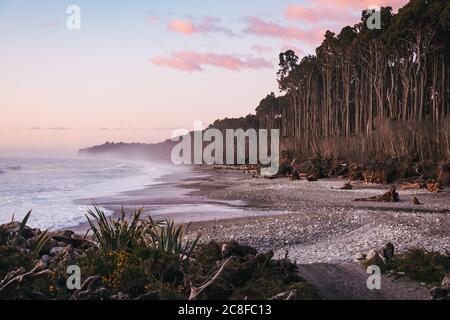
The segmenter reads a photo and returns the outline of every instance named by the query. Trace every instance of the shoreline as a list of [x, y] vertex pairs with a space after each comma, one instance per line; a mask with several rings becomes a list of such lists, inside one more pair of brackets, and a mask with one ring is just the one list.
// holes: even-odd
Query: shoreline
[[[339, 263], [351, 261], [354, 254], [372, 249], [391, 241], [400, 252], [415, 246], [437, 251], [450, 250], [450, 190], [446, 189], [439, 193], [430, 193], [425, 190], [399, 190], [401, 202], [395, 203], [373, 202], [354, 202], [354, 198], [383, 194], [391, 185], [369, 184], [353, 181], [354, 190], [342, 190], [338, 189], [347, 181], [338, 179], [322, 179], [316, 182], [292, 181], [286, 178], [269, 179], [254, 178], [249, 174], [239, 170], [216, 169], [209, 166], [192, 167], [162, 176], [159, 183], [144, 189], [124, 193], [117, 196], [106, 197], [97, 201], [98, 205], [114, 212], [112, 217], [117, 219], [122, 204], [127, 213], [144, 206], [144, 216], [150, 214], [155, 220], [173, 219], [176, 224], [190, 224], [187, 237], [195, 237], [198, 233], [202, 233], [202, 241], [216, 240], [220, 241], [235, 240], [262, 250], [274, 250], [277, 257], [284, 256], [287, 250], [291, 258], [303, 263]], [[89, 226], [85, 223], [72, 229], [79, 233], [85, 232]], [[415, 205], [410, 201], [414, 197], [419, 198], [423, 205]]]
[[[143, 216], [151, 215], [154, 220], [163, 220], [167, 219], [174, 220], [176, 224], [190, 225], [190, 230], [197, 229], [217, 223], [228, 223], [233, 224], [239, 221], [245, 221], [260, 217], [267, 217], [275, 215], [283, 215], [288, 213], [269, 211], [267, 207], [261, 206], [256, 202], [240, 200], [214, 199], [201, 194], [205, 187], [204, 182], [215, 180], [215, 176], [210, 173], [202, 167], [188, 166], [163, 175], [157, 179], [155, 184], [150, 185], [142, 189], [124, 192], [118, 194], [97, 198], [95, 202], [98, 206], [113, 213], [108, 216], [114, 219], [120, 218], [121, 207], [123, 207], [127, 216], [131, 215], [134, 211], [143, 208]], [[63, 229], [70, 229], [80, 234], [84, 234], [89, 227], [87, 221], [77, 225]], [[78, 199], [75, 204], [86, 205], [92, 205], [92, 201], [87, 199]]]

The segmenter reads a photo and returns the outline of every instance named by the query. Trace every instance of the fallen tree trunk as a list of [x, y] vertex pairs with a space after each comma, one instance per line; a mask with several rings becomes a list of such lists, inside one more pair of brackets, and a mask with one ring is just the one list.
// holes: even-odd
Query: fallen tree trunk
[[396, 191], [396, 187], [392, 186], [390, 190], [382, 195], [355, 199], [354, 201], [365, 201], [384, 202], [399, 202], [400, 200], [399, 195]]

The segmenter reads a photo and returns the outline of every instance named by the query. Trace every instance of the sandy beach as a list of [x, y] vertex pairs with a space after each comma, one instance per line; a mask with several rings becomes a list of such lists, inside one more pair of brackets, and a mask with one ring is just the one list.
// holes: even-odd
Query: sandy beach
[[[179, 168], [173, 173], [163, 176], [158, 183], [143, 189], [97, 200], [97, 205], [114, 212], [112, 217], [118, 217], [122, 205], [128, 214], [143, 206], [145, 213], [157, 220], [172, 219], [178, 224], [190, 224], [187, 235], [187, 239], [193, 239], [200, 233], [202, 242], [235, 240], [243, 244], [247, 244], [261, 251], [274, 251], [276, 259], [286, 255], [298, 265], [299, 275], [313, 285], [323, 298], [330, 299], [430, 299], [429, 289], [425, 285], [403, 278], [383, 276], [383, 290], [368, 290], [366, 286], [367, 274], [354, 260], [353, 255], [382, 247], [388, 242], [394, 243], [396, 253], [417, 247], [443, 252], [450, 249], [450, 190], [445, 189], [438, 193], [431, 193], [425, 190], [398, 190], [401, 202], [358, 202], [353, 199], [382, 194], [390, 189], [390, 185], [369, 184], [354, 181], [352, 190], [339, 189], [348, 181], [335, 178], [310, 182], [305, 179], [294, 181], [282, 177], [274, 179], [256, 178], [242, 170], [228, 170], [205, 166]], [[88, 227], [85, 223], [74, 230], [84, 234]], [[415, 205], [412, 201], [414, 196], [423, 204]]]
[[[444, 190], [439, 193], [430, 193], [425, 190], [399, 190], [401, 202], [395, 203], [365, 202], [354, 202], [355, 198], [378, 195], [388, 190], [390, 186], [353, 182], [354, 190], [339, 190], [346, 181], [337, 179], [325, 179], [314, 182], [304, 180], [292, 181], [286, 178], [269, 179], [255, 178], [243, 171], [218, 169], [204, 166], [183, 168], [163, 177], [159, 183], [144, 189], [98, 200], [97, 204], [117, 214], [123, 205], [127, 213], [143, 207], [145, 213], [157, 220], [171, 219], [180, 224], [192, 223], [189, 230], [192, 237], [201, 232], [203, 241], [234, 239], [262, 250], [274, 250], [279, 257], [289, 251], [289, 256], [301, 263], [330, 263], [351, 261], [353, 254], [382, 246], [389, 241], [395, 244], [397, 250], [418, 247], [439, 251], [450, 250], [450, 190]], [[414, 205], [411, 200], [415, 196], [421, 201], [422, 205]], [[78, 232], [86, 231], [87, 225], [77, 227]]]

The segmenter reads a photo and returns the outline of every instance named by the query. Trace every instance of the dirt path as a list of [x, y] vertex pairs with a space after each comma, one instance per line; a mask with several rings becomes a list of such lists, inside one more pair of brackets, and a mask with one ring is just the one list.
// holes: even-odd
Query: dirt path
[[330, 300], [423, 300], [430, 299], [429, 290], [420, 284], [403, 278], [397, 279], [385, 276], [382, 277], [380, 290], [369, 290], [366, 285], [367, 280], [370, 274], [365, 273], [365, 270], [361, 268], [355, 263], [348, 262], [348, 263], [337, 264], [319, 263], [299, 265], [299, 275], [308, 282], [315, 286], [320, 296]]

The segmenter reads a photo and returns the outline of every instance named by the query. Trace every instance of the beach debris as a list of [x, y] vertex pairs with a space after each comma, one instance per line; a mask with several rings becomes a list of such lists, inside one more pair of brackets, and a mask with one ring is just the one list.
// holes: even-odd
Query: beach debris
[[377, 265], [386, 264], [386, 260], [379, 250], [377, 250], [371, 249], [367, 254], [365, 261], [368, 264], [373, 265]]
[[427, 182], [426, 187], [427, 191], [431, 192], [432, 193], [436, 193], [441, 191], [442, 189], [442, 185], [440, 183], [433, 180], [431, 180]]
[[345, 183], [343, 187], [339, 188], [342, 190], [352, 190], [353, 188], [353, 184], [352, 186], [351, 182], [346, 182], [348, 183]]
[[295, 290], [289, 290], [291, 291], [287, 291], [279, 293], [268, 300], [291, 300], [294, 296], [295, 298]]
[[312, 182], [314, 182], [318, 180], [316, 175], [310, 175], [306, 177], [307, 181]]
[[394, 246], [391, 242], [388, 242], [383, 248], [383, 255], [385, 259], [392, 259], [394, 256], [395, 247]]
[[330, 177], [347, 176], [349, 173], [349, 169], [347, 164], [345, 163], [340, 163], [331, 168], [329, 175]]
[[368, 169], [364, 171], [363, 171], [362, 175], [363, 175], [364, 182], [369, 183], [387, 183], [388, 181], [387, 174], [385, 170], [383, 169], [377, 168], [379, 169]]
[[5, 277], [0, 283], [0, 299], [4, 299], [8, 297], [11, 292], [16, 288], [20, 287], [24, 283], [31, 280], [48, 275], [50, 272], [50, 270], [46, 269], [46, 265], [39, 260], [29, 272], [25, 272], [25, 267], [20, 267], [17, 269], [8, 273]]
[[387, 192], [381, 195], [377, 196], [373, 196], [362, 198], [358, 198], [353, 201], [365, 201], [384, 202], [399, 202], [400, 200], [399, 194], [396, 191], [396, 187], [392, 186], [390, 190]]
[[410, 183], [408, 182], [404, 182], [400, 188], [400, 189], [404, 190], [419, 189], [424, 188], [425, 186], [423, 183], [419, 182]]
[[294, 181], [298, 180], [302, 180], [301, 179], [300, 175], [298, 171], [294, 170], [292, 174], [289, 177], [290, 180]]
[[418, 197], [413, 197], [412, 202], [414, 205], [421, 205], [422, 203], [416, 198]]
[[209, 279], [206, 282], [199, 286], [193, 286], [191, 282], [191, 287], [189, 299], [187, 300], [197, 300], [197, 298], [200, 294], [203, 291], [216, 281], [216, 280], [222, 273], [227, 265], [233, 258], [231, 255], [230, 257], [226, 259], [216, 273]]
[[388, 260], [393, 259], [395, 252], [395, 247], [391, 242], [387, 242], [382, 248], [378, 249], [373, 249], [369, 250], [367, 254], [360, 253], [354, 254], [353, 258], [355, 262], [362, 262], [368, 265], [382, 265], [380, 264], [386, 265]]
[[352, 257], [355, 262], [360, 262], [365, 260], [367, 255], [360, 252], [357, 253]]
[[441, 283], [441, 285], [442, 287], [450, 289], [450, 276], [445, 276]]

